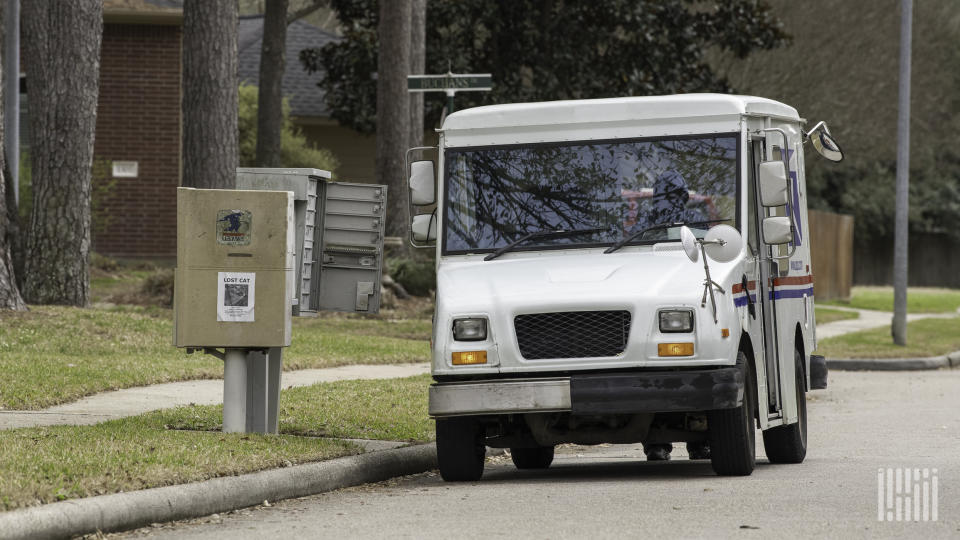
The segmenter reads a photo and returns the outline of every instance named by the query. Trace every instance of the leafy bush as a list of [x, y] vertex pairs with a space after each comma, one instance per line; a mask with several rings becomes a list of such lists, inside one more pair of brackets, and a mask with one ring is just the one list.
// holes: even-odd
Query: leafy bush
[[424, 297], [429, 296], [431, 291], [436, 290], [436, 274], [433, 260], [417, 260], [406, 258], [388, 260], [388, 268], [390, 276], [398, 283], [402, 285], [409, 294]]
[[174, 287], [174, 271], [171, 269], [162, 269], [149, 275], [144, 280], [140, 292], [145, 297], [154, 301], [147, 304], [157, 304], [166, 307], [172, 307], [173, 303]]
[[[332, 171], [338, 166], [338, 161], [329, 150], [313, 147], [300, 130], [289, 119], [289, 103], [284, 99], [283, 109], [282, 146], [282, 167], [308, 167]], [[239, 87], [238, 136], [238, 147], [240, 166], [247, 167], [256, 166], [257, 115], [258, 105], [258, 87], [242, 83]]]

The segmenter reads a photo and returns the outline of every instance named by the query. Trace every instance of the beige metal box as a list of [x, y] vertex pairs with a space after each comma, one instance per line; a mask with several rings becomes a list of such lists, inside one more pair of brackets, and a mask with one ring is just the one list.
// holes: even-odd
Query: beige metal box
[[240, 348], [289, 346], [291, 339], [291, 310], [295, 293], [294, 202], [293, 193], [284, 191], [209, 190], [178, 187], [177, 262], [174, 301], [174, 345], [178, 347], [223, 347]]

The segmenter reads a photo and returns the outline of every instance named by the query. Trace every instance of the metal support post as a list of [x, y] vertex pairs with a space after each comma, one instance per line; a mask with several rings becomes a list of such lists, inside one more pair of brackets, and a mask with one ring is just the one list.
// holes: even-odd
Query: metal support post
[[246, 400], [246, 432], [253, 433], [276, 434], [278, 430], [278, 406], [282, 368], [282, 347], [272, 347], [266, 353], [259, 351], [250, 351], [247, 357]]
[[247, 360], [247, 351], [243, 349], [235, 349], [229, 348], [225, 350], [224, 367], [223, 433], [231, 433], [244, 432], [246, 424]]

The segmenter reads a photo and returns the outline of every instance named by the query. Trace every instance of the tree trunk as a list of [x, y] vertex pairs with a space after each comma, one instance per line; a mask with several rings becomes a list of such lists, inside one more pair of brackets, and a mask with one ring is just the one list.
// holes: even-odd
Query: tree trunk
[[273, 0], [267, 3], [263, 22], [262, 47], [259, 76], [256, 158], [257, 165], [261, 167], [282, 167], [281, 146], [282, 138], [282, 82], [284, 74], [285, 47], [288, 0]]
[[406, 80], [410, 64], [410, 29], [411, 9], [410, 0], [380, 1], [378, 30], [377, 111], [376, 171], [378, 183], [388, 185], [388, 197], [386, 235], [406, 238], [409, 221], [406, 199], [404, 160], [409, 130], [409, 100]]
[[[7, 310], [25, 310], [26, 306], [18, 289], [14, 267], [11, 257], [11, 245], [14, 241], [13, 228], [17, 222], [11, 220], [9, 211], [12, 205], [15, 212], [15, 204], [11, 193], [9, 193], [6, 166], [3, 152], [0, 152], [0, 194], [0, 309]], [[0, 107], [0, 149], [4, 148], [3, 109]], [[3, 43], [2, 34], [3, 23], [7, 14], [4, 8], [3, 13], [4, 17], [0, 21], [0, 43]], [[3, 85], [0, 83], [0, 103], [3, 103]], [[3, 58], [0, 54], [0, 73], [3, 72]], [[17, 219], [14, 212], [12, 219]]]
[[[426, 13], [426, 0], [411, 0], [411, 17], [410, 74], [424, 74], [425, 70]], [[424, 145], [424, 92], [410, 92], [410, 128], [408, 145], [412, 147]]]
[[183, 149], [183, 166], [182, 185], [186, 187], [221, 189], [233, 189], [238, 165], [237, 130], [238, 99], [237, 66], [237, 0], [186, 0], [184, 4], [183, 43], [183, 95], [182, 99]]
[[[16, 264], [11, 260], [17, 243], [19, 222], [17, 208], [13, 192], [13, 185], [7, 169], [4, 152], [0, 152], [0, 198], [0, 309], [9, 310], [25, 310], [26, 306], [20, 294], [16, 278], [19, 274], [16, 270]], [[4, 29], [9, 13], [6, 2], [0, 8], [0, 43], [4, 43]], [[4, 129], [4, 110], [0, 106], [0, 149], [5, 148]], [[3, 85], [0, 83], [0, 103], [4, 103]], [[0, 55], [0, 73], [4, 73], [3, 55]]]
[[29, 115], [30, 119], [33, 207], [26, 239], [23, 295], [30, 303], [86, 306], [89, 293], [88, 257], [91, 239], [90, 220], [91, 175], [99, 82], [100, 52], [102, 33], [102, 0], [76, 0], [69, 2], [38, 0], [22, 3], [23, 50], [30, 91]]

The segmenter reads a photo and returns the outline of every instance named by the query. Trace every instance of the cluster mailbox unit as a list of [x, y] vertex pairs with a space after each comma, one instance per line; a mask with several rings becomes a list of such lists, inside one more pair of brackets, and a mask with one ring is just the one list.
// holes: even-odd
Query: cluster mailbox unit
[[239, 168], [235, 190], [178, 189], [178, 264], [176, 272], [174, 346], [210, 353], [225, 360], [224, 431], [276, 433], [282, 355], [280, 351], [291, 343], [291, 316], [310, 316], [321, 310], [375, 313], [379, 311], [386, 198], [386, 185], [330, 182], [330, 172], [316, 169]]

